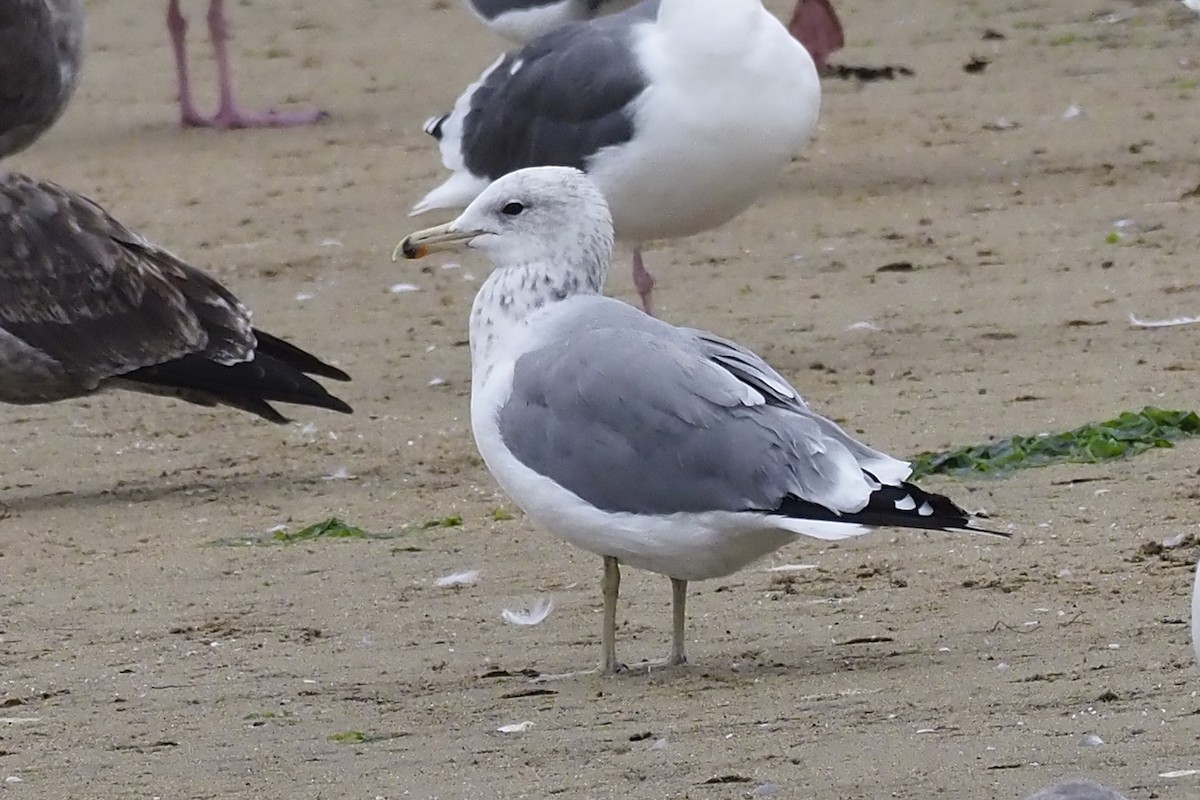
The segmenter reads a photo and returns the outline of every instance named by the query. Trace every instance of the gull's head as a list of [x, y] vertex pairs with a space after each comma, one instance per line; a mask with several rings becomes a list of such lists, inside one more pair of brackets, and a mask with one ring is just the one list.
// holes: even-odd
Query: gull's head
[[501, 177], [491, 184], [452, 222], [410, 234], [394, 249], [393, 260], [401, 253], [408, 259], [420, 258], [431, 252], [465, 247], [481, 252], [498, 267], [541, 263], [605, 269], [611, 259], [613, 236], [611, 216], [603, 194], [581, 170], [567, 167], [535, 167], [518, 170]]

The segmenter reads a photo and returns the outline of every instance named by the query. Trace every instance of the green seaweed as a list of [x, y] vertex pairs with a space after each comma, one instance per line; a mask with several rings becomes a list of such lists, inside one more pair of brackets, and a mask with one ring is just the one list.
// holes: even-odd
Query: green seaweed
[[449, 528], [462, 526], [462, 517], [458, 515], [450, 515], [439, 519], [429, 520], [419, 525], [420, 529], [428, 529], [440, 527]]
[[331, 517], [323, 521], [308, 526], [293, 533], [286, 530], [276, 531], [273, 535], [273, 539], [278, 542], [291, 543], [322, 538], [348, 538], [365, 539], [371, 536], [365, 530], [349, 524], [336, 517]]
[[308, 526], [296, 531], [278, 530], [262, 535], [246, 535], [223, 537], [207, 542], [213, 546], [250, 547], [276, 545], [285, 545], [321, 539], [355, 539], [378, 540], [394, 539], [405, 535], [408, 531], [407, 526], [397, 531], [382, 533], [373, 533], [347, 523], [336, 517], [331, 517], [325, 520]]
[[1139, 412], [1124, 412], [1114, 419], [1082, 426], [1063, 433], [1028, 436], [1017, 436], [984, 444], [954, 448], [948, 451], [920, 454], [913, 459], [913, 479], [935, 474], [978, 474], [1001, 476], [1022, 469], [1066, 463], [1101, 463], [1138, 454], [1152, 448], [1170, 448], [1174, 440], [1200, 434], [1200, 417], [1195, 412], [1166, 410], [1147, 406]]

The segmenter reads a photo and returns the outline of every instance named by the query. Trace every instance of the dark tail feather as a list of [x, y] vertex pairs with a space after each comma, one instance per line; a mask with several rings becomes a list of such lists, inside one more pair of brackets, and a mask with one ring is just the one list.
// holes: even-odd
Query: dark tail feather
[[309, 353], [279, 338], [258, 329], [252, 329], [257, 342], [256, 353], [268, 355], [293, 367], [304, 373], [342, 381], [351, 381], [350, 376], [343, 371], [326, 363]]
[[269, 405], [271, 401], [324, 408], [344, 413], [352, 413], [352, 408], [342, 400], [328, 393], [326, 389], [294, 365], [267, 351], [258, 350], [253, 360], [232, 365], [222, 365], [209, 360], [200, 354], [193, 354], [165, 363], [140, 369], [121, 376], [122, 382], [144, 385], [145, 390], [160, 394], [176, 395], [188, 401], [205, 405], [223, 404], [243, 409], [278, 424], [290, 421]]
[[853, 514], [837, 514], [821, 505], [789, 496], [774, 513], [796, 518], [857, 524], [879, 527], [885, 526], [937, 530], [967, 530], [1007, 537], [1012, 534], [980, 527], [976, 524], [973, 516], [945, 496], [924, 491], [913, 484], [905, 482], [898, 486], [883, 486], [872, 494], [866, 507]]

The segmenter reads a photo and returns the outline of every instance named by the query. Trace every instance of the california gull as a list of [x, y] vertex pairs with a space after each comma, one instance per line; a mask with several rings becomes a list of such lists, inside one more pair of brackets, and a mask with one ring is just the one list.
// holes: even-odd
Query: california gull
[[246, 111], [239, 106], [234, 98], [232, 69], [228, 52], [229, 28], [224, 9], [224, 0], [209, 0], [207, 22], [218, 78], [218, 109], [212, 117], [206, 117], [198, 112], [192, 99], [186, 49], [187, 22], [180, 10], [180, 0], [168, 0], [167, 23], [176, 68], [181, 124], [187, 127], [209, 127], [223, 129], [232, 129], [258, 127], [280, 127], [309, 124], [328, 117], [328, 113], [320, 110], [280, 111], [272, 109], [259, 112]]
[[955, 502], [909, 484], [910, 465], [857, 442], [831, 421], [813, 412], [786, 380], [749, 349], [708, 332], [672, 326], [601, 293], [613, 246], [612, 220], [597, 184], [576, 169], [548, 167], [519, 170], [493, 183], [452, 223], [411, 234], [396, 248], [410, 258], [457, 245], [478, 250], [496, 265], [476, 297], [469, 317], [472, 370], [471, 420], [477, 448], [500, 486], [537, 523], [568, 542], [604, 558], [603, 671], [616, 671], [615, 616], [621, 563], [669, 576], [673, 589], [673, 640], [667, 664], [685, 663], [684, 623], [687, 582], [726, 576], [803, 535], [830, 541], [860, 535], [878, 526], [985, 531]]
[[349, 381], [347, 374], [281, 339], [252, 327], [248, 310], [215, 279], [123, 226], [95, 203], [56, 184], [0, 170], [0, 402], [19, 404], [48, 403], [117, 388], [175, 397], [200, 405], [237, 407], [279, 424], [288, 420], [270, 405], [271, 401], [314, 406], [350, 414], [351, 408], [308, 375]]
[[1027, 800], [1128, 800], [1124, 796], [1113, 790], [1090, 781], [1075, 780], [1062, 783], [1045, 788], [1030, 796]]
[[643, 4], [618, 14], [566, 25], [504, 55], [459, 97], [452, 112], [427, 122], [425, 130], [439, 140], [443, 163], [453, 174], [414, 206], [412, 214], [468, 204], [494, 179], [520, 168], [547, 165], [572, 166], [588, 172], [607, 198], [618, 237], [633, 244], [633, 281], [648, 312], [654, 281], [642, 263], [643, 242], [692, 235], [724, 223], [744, 210], [770, 186], [807, 141], [817, 122], [821, 88], [812, 57], [757, 0], [662, 0], [655, 16], [653, 4]]
[[32, 143], [59, 118], [78, 84], [83, 56], [85, 21], [81, 0], [3, 0], [0, 4], [0, 157], [16, 153]]
[[[526, 43], [565, 24], [623, 10], [635, 4], [630, 0], [466, 0], [467, 7], [494, 33], [519, 43]], [[839, 20], [829, 0], [797, 0], [787, 28], [805, 45], [820, 71], [830, 54], [843, 46], [844, 38]], [[644, 4], [658, 5], [659, 0], [643, 0]]]

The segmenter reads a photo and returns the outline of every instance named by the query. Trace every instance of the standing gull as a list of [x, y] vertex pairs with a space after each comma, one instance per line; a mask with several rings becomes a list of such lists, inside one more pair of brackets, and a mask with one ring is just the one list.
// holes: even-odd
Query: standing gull
[[673, 326], [601, 294], [612, 248], [612, 221], [596, 184], [576, 169], [551, 167], [520, 170], [493, 183], [452, 223], [412, 234], [396, 248], [412, 259], [456, 244], [481, 251], [496, 267], [475, 298], [469, 319], [472, 372], [471, 421], [477, 447], [498, 484], [539, 524], [572, 544], [603, 557], [603, 671], [616, 671], [615, 618], [621, 563], [669, 576], [673, 590], [673, 639], [667, 665], [686, 662], [684, 630], [687, 582], [726, 576], [801, 536], [832, 540], [861, 535], [880, 525], [942, 530], [977, 529], [969, 514], [945, 497], [925, 492], [907, 481], [911, 466], [857, 442], [831, 421], [814, 413], [785, 379], [751, 351], [711, 333]]
[[[631, 0], [466, 0], [467, 7], [492, 31], [513, 41], [524, 44], [565, 24], [623, 10], [634, 4]], [[828, 56], [844, 45], [844, 38], [840, 22], [829, 0], [798, 0], [788, 26], [789, 30], [808, 50], [819, 70], [823, 68]], [[659, 0], [643, 0], [643, 4], [657, 6]]]
[[269, 404], [277, 402], [316, 406], [350, 414], [351, 409], [308, 375], [348, 381], [347, 374], [297, 347], [251, 326], [249, 311], [216, 280], [124, 227], [92, 201], [55, 184], [0, 170], [0, 402], [19, 404], [44, 403], [85, 396], [113, 387], [175, 397], [197, 404], [234, 406], [279, 424], [288, 420]]
[[653, 4], [642, 4], [620, 14], [569, 24], [504, 55], [458, 98], [454, 111], [426, 123], [425, 130], [439, 140], [443, 164], [454, 173], [413, 207], [412, 214], [468, 204], [494, 179], [520, 168], [546, 165], [569, 166], [587, 171], [607, 198], [617, 235], [633, 245], [633, 278], [645, 309], [650, 312], [654, 281], [642, 262], [643, 242], [687, 236], [721, 225], [744, 210], [770, 186], [807, 141], [816, 124], [820, 103], [819, 79], [811, 56], [757, 0], [661, 0], [655, 16]]
[[212, 117], [206, 117], [197, 111], [192, 98], [186, 50], [187, 23], [180, 10], [180, 0], [168, 0], [167, 23], [176, 68], [181, 124], [186, 127], [209, 127], [223, 129], [232, 129], [258, 127], [281, 127], [310, 124], [325, 118], [329, 115], [322, 110], [308, 110], [285, 112], [272, 109], [259, 112], [245, 111], [234, 100], [232, 69], [228, 51], [229, 29], [224, 10], [224, 0], [209, 0], [207, 23], [218, 76], [218, 109]]
[[81, 0], [0, 0], [0, 157], [16, 153], [32, 143], [60, 117], [78, 83], [83, 55], [85, 20]]

